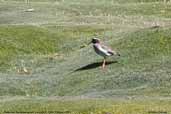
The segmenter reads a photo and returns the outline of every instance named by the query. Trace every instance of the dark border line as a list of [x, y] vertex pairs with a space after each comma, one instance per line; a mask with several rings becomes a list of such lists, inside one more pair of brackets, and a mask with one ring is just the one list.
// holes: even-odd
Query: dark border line
[[17, 114], [22, 113], [26, 114], [24, 113], [34, 114], [32, 113], [37, 114], [35, 113], [39, 114], [52, 113], [57, 113], [59, 114], [62, 113], [60, 114], [65, 113], [72, 113], [69, 111], [48, 111], [36, 112], [32, 111], [28, 112], [30, 111], [26, 112], [28, 111], [24, 112], [20, 112], [18, 111], [14, 112], [10, 111], [12, 112], [8, 111], [4, 111], [3, 113], [7, 114], [12, 113]]
[[169, 112], [163, 111], [148, 111], [149, 114], [167, 114]]

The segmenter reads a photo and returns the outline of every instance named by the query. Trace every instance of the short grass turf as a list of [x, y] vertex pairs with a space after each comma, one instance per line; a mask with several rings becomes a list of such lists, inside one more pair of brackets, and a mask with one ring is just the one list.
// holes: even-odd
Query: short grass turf
[[[101, 114], [108, 113], [140, 113], [144, 114], [149, 113], [170, 113], [170, 98], [171, 54], [170, 4], [169, 2], [165, 3], [163, 1], [155, 0], [148, 1], [144, 0], [129, 0], [126, 2], [122, 0], [104, 0], [100, 1], [96, 0], [91, 1], [89, 0], [83, 1], [79, 0], [37, 1], [30, 1], [28, 4], [23, 1], [17, 0], [13, 1], [5, 0], [0, 0], [0, 45], [0, 95], [3, 96], [0, 101], [1, 103], [0, 108], [0, 112], [11, 111], [17, 112], [26, 111], [40, 112], [45, 111], [65, 111], [71, 113], [97, 113]], [[120, 52], [121, 57], [114, 57], [108, 58], [108, 64], [105, 70], [101, 70], [102, 58], [96, 55], [89, 43], [93, 37], [98, 37], [114, 49]], [[28, 69], [31, 73], [20, 73], [24, 68]], [[34, 12], [25, 12], [30, 8], [35, 8]], [[104, 99], [96, 99], [101, 97]]]
[[17, 97], [14, 101], [14, 99], [10, 99], [6, 101], [1, 102], [0, 108], [1, 107], [0, 113], [50, 113], [56, 113], [75, 114], [102, 114], [107, 113], [132, 114], [140, 114], [159, 113], [165, 113], [169, 114], [171, 113], [170, 106], [170, 100], [166, 99], [164, 101], [164, 99], [159, 101], [154, 98], [154, 99], [143, 100], [139, 99], [135, 100], [121, 99], [116, 100], [112, 99], [88, 99], [84, 98], [84, 99], [77, 98], [71, 99], [65, 98], [65, 101], [64, 99], [52, 98], [51, 99], [45, 98], [39, 98], [33, 97], [35, 98], [21, 98], [17, 100]]

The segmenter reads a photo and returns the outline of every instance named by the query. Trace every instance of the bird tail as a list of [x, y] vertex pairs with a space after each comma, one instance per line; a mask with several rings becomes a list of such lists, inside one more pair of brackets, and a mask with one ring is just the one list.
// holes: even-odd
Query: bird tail
[[114, 53], [110, 51], [107, 52], [111, 55], [114, 55]]
[[121, 56], [119, 52], [113, 51], [108, 51], [109, 54], [116, 56]]

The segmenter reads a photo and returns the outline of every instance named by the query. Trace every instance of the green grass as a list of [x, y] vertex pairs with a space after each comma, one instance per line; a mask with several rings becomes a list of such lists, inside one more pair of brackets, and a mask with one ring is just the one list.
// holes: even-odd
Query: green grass
[[[152, 111], [159, 113], [161, 111], [170, 113], [170, 100], [171, 86], [170, 82], [171, 54], [171, 47], [170, 6], [170, 2], [164, 3], [160, 0], [130, 0], [126, 1], [122, 0], [92, 0], [94, 1], [87, 0], [83, 1], [79, 0], [42, 0], [32, 0], [28, 5], [22, 0], [5, 0], [0, 2], [0, 83], [0, 112], [8, 111], [27, 112], [31, 111], [35, 112], [50, 111], [70, 111], [71, 113], [96, 114], [121, 113], [138, 114], [136, 113], [146, 114]], [[108, 65], [103, 71], [100, 66], [102, 59], [94, 53], [92, 46], [88, 44], [93, 37], [98, 37], [113, 48], [120, 52], [121, 57], [114, 57], [108, 58], [108, 61], [113, 61], [113, 63]], [[23, 68], [29, 69], [30, 73], [22, 73]], [[29, 8], [35, 8], [34, 12], [25, 12]]]
[[[0, 70], [4, 70], [8, 65], [10, 68], [11, 61], [16, 59], [16, 58], [20, 59], [24, 59], [25, 55], [30, 55], [34, 56], [41, 55], [48, 55], [57, 53], [64, 54], [70, 53], [72, 51], [79, 49], [83, 46], [86, 45], [86, 41], [88, 44], [88, 39], [91, 39], [89, 38], [85, 38], [81, 41], [78, 37], [82, 34], [83, 37], [88, 37], [94, 33], [92, 32], [97, 32], [99, 33], [105, 30], [101, 28], [93, 28], [90, 26], [75, 28], [77, 27], [66, 28], [58, 26], [56, 27], [51, 27], [50, 31], [46, 28], [41, 27], [27, 26], [26, 25], [20, 26], [12, 25], [14, 26], [1, 26], [0, 29], [1, 50], [0, 55], [0, 65], [2, 69]], [[74, 44], [74, 42], [78, 44], [80, 43], [82, 45], [78, 45]]]
[[139, 114], [158, 113], [166, 113], [170, 114], [171, 113], [170, 106], [170, 100], [167, 100], [155, 101], [155, 99], [141, 100], [121, 100], [107, 99], [109, 100], [103, 99], [91, 99], [93, 100], [87, 99], [83, 99], [67, 100], [67, 98], [64, 100], [56, 98], [51, 99], [45, 98], [23, 98], [19, 100], [11, 100], [3, 102], [1, 102], [1, 113], [4, 112], [19, 112], [17, 113], [24, 112], [44, 112], [48, 113], [51, 112], [66, 113], [64, 112], [71, 114], [95, 114], [114, 113], [121, 113], [135, 114], [139, 113]]
[[[64, 43], [58, 37], [59, 34], [55, 33], [56, 37], [53, 32], [54, 28], [47, 37], [40, 32], [40, 30], [45, 30], [40, 28], [35, 32], [37, 37], [32, 39], [15, 40], [18, 45], [17, 46], [10, 44], [7, 49], [12, 49], [13, 58], [17, 55], [16, 59], [20, 63], [10, 62], [11, 63], [16, 63], [12, 67], [22, 67], [21, 64], [20, 59], [24, 59], [26, 67], [32, 68], [32, 76], [36, 76], [34, 80], [30, 79], [26, 77], [21, 78], [17, 77], [17, 79], [13, 80], [10, 79], [10, 75], [8, 82], [1, 83], [2, 87], [6, 86], [5, 88], [1, 88], [1, 95], [28, 95], [57, 95], [61, 96], [70, 95], [82, 95], [86, 94], [101, 95], [113, 95], [117, 94], [136, 95], [159, 95], [170, 96], [170, 85], [169, 81], [170, 79], [169, 75], [170, 71], [170, 50], [171, 46], [170, 29], [159, 28], [155, 29], [144, 29], [131, 33], [126, 34], [125, 36], [120, 39], [116, 40], [110, 39], [111, 46], [118, 49], [122, 56], [117, 59], [113, 59], [119, 62], [108, 66], [105, 72], [100, 70], [100, 68], [96, 68], [87, 70], [79, 71], [73, 71], [94, 62], [100, 61], [100, 58], [95, 59], [96, 55], [91, 51], [85, 52], [91, 48], [87, 44], [90, 38], [80, 41], [76, 34], [73, 38], [73, 42], [66, 38], [67, 43], [63, 46]], [[63, 54], [64, 58], [60, 59], [56, 58], [53, 60], [49, 60], [48, 56], [43, 56], [44, 54], [57, 53]], [[41, 45], [41, 39], [44, 37], [43, 41], [48, 40], [51, 47], [44, 47], [43, 42]], [[62, 30], [65, 35], [76, 30], [67, 28]], [[83, 30], [84, 35], [88, 36], [92, 34], [86, 28], [78, 30]], [[80, 46], [84, 44], [78, 45], [73, 44], [75, 43], [81, 43], [85, 43], [85, 49]], [[23, 88], [19, 88], [17, 83], [19, 80]], [[29, 41], [32, 46], [28, 49]], [[22, 38], [27, 38], [26, 31], [24, 37]], [[7, 83], [13, 83], [13, 86], [11, 86]], [[27, 55], [31, 54], [32, 56], [28, 58]], [[36, 58], [38, 53], [41, 57]], [[23, 40], [27, 44], [20, 45], [24, 43]], [[154, 91], [153, 93], [149, 93], [149, 91]], [[10, 37], [8, 37], [8, 41], [10, 41]], [[41, 50], [37, 52], [33, 50]], [[108, 59], [112, 61], [112, 57]], [[17, 31], [16, 27], [15, 29], [11, 29]], [[19, 28], [20, 31], [24, 29]], [[19, 52], [20, 56], [16, 54]], [[25, 56], [21, 57], [23, 53]], [[60, 30], [59, 33], [63, 33]], [[47, 41], [46, 45], [49, 43]], [[67, 48], [71, 46], [72, 48]], [[32, 63], [28, 61], [33, 61]], [[47, 76], [51, 75], [52, 77]], [[8, 36], [10, 32], [9, 30]], [[52, 40], [48, 39], [51, 38]]]
[[[131, 95], [138, 94], [155, 94], [159, 93], [161, 95], [170, 95], [169, 89], [170, 87], [169, 81], [168, 82], [165, 80], [170, 80], [169, 74], [170, 60], [170, 43], [171, 39], [169, 33], [170, 35], [170, 29], [166, 30], [160, 29], [150, 29], [146, 30], [142, 30], [126, 35], [126, 37], [121, 39], [122, 40], [113, 41], [113, 48], [118, 48], [120, 51], [122, 56], [118, 60], [117, 58], [118, 63], [113, 64], [108, 67], [105, 72], [100, 70], [99, 68], [95, 70], [90, 69], [88, 70], [75, 72], [63, 79], [60, 84], [62, 88], [60, 89], [63, 94], [69, 95], [73, 95], [77, 93], [80, 94], [92, 92], [92, 94], [95, 90], [95, 95], [102, 94], [108, 95], [123, 94]], [[155, 91], [154, 87], [159, 87], [156, 92], [152, 93], [145, 92], [141, 93], [149, 89]], [[167, 93], [163, 92], [159, 92], [166, 88]], [[86, 54], [81, 57], [87, 58], [88, 54]], [[73, 85], [70, 87], [68, 86]]]
[[19, 27], [17, 26], [9, 26], [5, 27], [2, 27], [0, 28], [1, 44], [0, 43], [1, 47], [1, 66], [3, 66], [3, 63], [9, 64], [11, 59], [15, 59], [17, 55], [32, 54], [47, 54], [56, 52], [58, 49], [57, 44], [60, 43], [60, 39], [55, 36], [54, 34], [50, 34], [47, 30], [41, 29], [37, 27], [33, 27], [29, 26], [28, 27], [24, 26]]

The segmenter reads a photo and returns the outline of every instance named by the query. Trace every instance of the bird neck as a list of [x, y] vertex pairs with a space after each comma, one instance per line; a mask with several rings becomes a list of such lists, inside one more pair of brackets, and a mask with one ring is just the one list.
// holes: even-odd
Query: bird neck
[[94, 44], [98, 45], [101, 44], [99, 43], [101, 42], [98, 42]]

